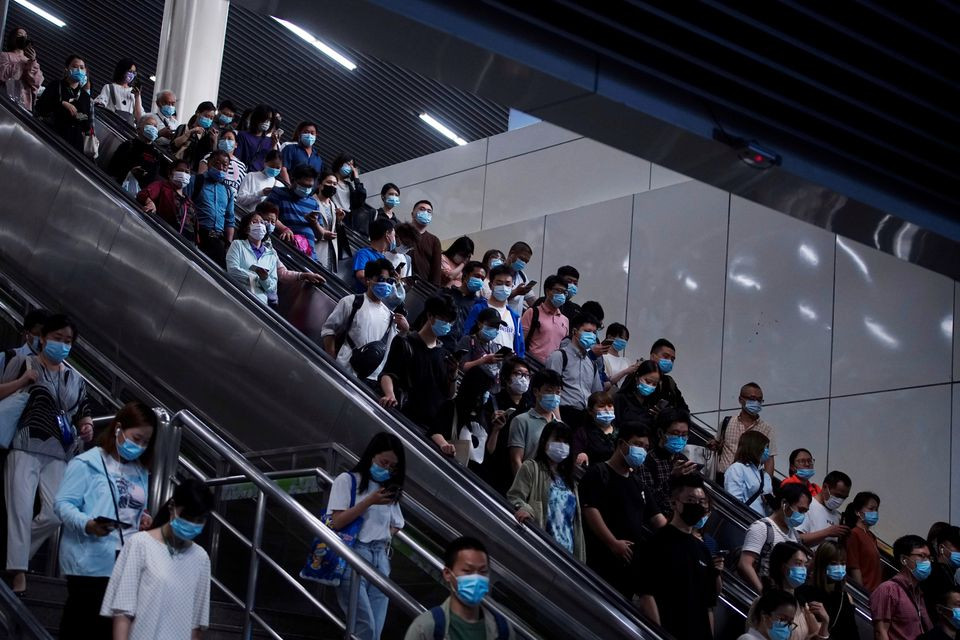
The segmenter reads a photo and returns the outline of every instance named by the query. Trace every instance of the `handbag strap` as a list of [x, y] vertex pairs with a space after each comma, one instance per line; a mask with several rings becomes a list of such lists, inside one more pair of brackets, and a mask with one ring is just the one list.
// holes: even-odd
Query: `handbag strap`
[[357, 487], [356, 475], [352, 472], [350, 473], [351, 487], [351, 491], [350, 508], [353, 508], [355, 506]]
[[114, 507], [116, 520], [121, 523], [121, 525], [118, 530], [122, 547], [124, 543], [124, 537], [122, 529], [122, 524], [119, 513], [118, 504], [113, 485], [108, 471], [106, 467], [105, 460], [102, 455], [100, 457], [104, 473], [107, 481]]
[[765, 474], [762, 468], [759, 468], [760, 480], [760, 484], [758, 489], [745, 504], [749, 506], [762, 495], [764, 487]]

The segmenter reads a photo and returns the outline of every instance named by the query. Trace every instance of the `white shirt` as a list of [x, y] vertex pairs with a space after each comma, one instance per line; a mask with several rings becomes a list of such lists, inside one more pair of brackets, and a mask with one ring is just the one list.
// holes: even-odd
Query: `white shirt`
[[180, 552], [171, 555], [165, 543], [152, 537], [148, 532], [140, 532], [129, 537], [116, 562], [100, 610], [100, 615], [110, 617], [120, 614], [133, 618], [128, 640], [188, 640], [194, 628], [207, 628], [209, 618], [210, 564], [206, 551], [197, 544], [191, 544]]
[[405, 278], [409, 276], [411, 271], [409, 259], [407, 255], [387, 251], [382, 254], [390, 261], [400, 278]]
[[[385, 505], [374, 505], [368, 508], [363, 514], [363, 523], [357, 538], [359, 542], [369, 543], [374, 541], [387, 540], [391, 538], [391, 528], [402, 529], [405, 522], [398, 502]], [[350, 508], [351, 488], [350, 473], [345, 472], [337, 476], [331, 488], [327, 511], [342, 511]], [[355, 474], [358, 491], [356, 496], [355, 505], [370, 495], [380, 490], [381, 486], [371, 478], [367, 491], [359, 493], [360, 479], [359, 474]]]
[[[803, 523], [797, 528], [797, 532], [806, 534], [819, 531], [840, 523], [840, 513], [836, 511], [830, 511], [816, 499], [810, 501], [810, 506]], [[836, 541], [836, 538], [832, 537], [827, 540]], [[811, 547], [816, 550], [816, 545]]]
[[[602, 356], [605, 371], [608, 378], [612, 379], [618, 374], [631, 366], [634, 363], [629, 359], [621, 355], [613, 355], [609, 353]], [[620, 380], [616, 384], [617, 387], [623, 381]]]
[[[767, 516], [751, 524], [746, 533], [742, 547], [742, 551], [753, 552], [759, 557], [767, 538], [767, 524], [771, 525], [773, 533], [773, 545], [769, 548], [772, 552], [772, 547], [782, 542], [799, 542], [793, 529], [789, 529], [786, 534]], [[760, 558], [760, 566], [759, 575], [767, 575], [769, 566], [769, 550], [767, 556]]]
[[499, 327], [498, 335], [492, 342], [499, 344], [501, 346], [514, 350], [514, 338], [515, 331], [513, 317], [509, 310], [506, 306], [502, 307], [494, 307], [490, 307], [496, 309], [499, 314], [501, 319], [507, 325]]
[[[153, 112], [148, 114], [156, 118], [158, 125], [158, 131], [168, 127], [174, 133], [178, 127], [180, 123], [176, 115], [170, 116], [165, 116], [158, 112]], [[155, 140], [155, 144], [162, 146], [169, 146], [171, 139], [169, 138], [159, 137]]]
[[265, 188], [272, 188], [284, 185], [276, 178], [270, 177], [262, 171], [247, 173], [243, 179], [237, 192], [236, 203], [247, 210], [252, 211], [267, 197], [261, 194]]
[[[117, 504], [118, 514], [110, 513], [97, 515], [115, 517], [124, 524], [123, 531], [124, 536], [128, 537], [134, 534], [139, 530], [140, 518], [146, 507], [148, 487], [140, 482], [141, 473], [139, 464], [128, 462], [122, 463], [111, 455], [104, 455], [102, 458], [110, 475], [112, 487]], [[116, 541], [117, 550], [123, 548], [118, 535]]]
[[[734, 462], [724, 474], [724, 489], [740, 502], [744, 503], [754, 495], [760, 487], [761, 469], [754, 465], [747, 465], [741, 462]], [[767, 513], [764, 507], [762, 495], [772, 493], [772, 485], [770, 475], [763, 471], [763, 492], [747, 506], [762, 517]]]
[[103, 86], [101, 92], [95, 100], [96, 104], [110, 109], [116, 112], [134, 113], [135, 100], [139, 101], [139, 96], [134, 97], [131, 86], [126, 87], [113, 83], [108, 83]]
[[[379, 340], [384, 336], [393, 315], [387, 306], [378, 301], [373, 302], [367, 294], [363, 294], [364, 301], [347, 333], [349, 337], [357, 347]], [[351, 315], [355, 293], [341, 299], [325, 322], [320, 337], [335, 336]], [[352, 349], [345, 340], [337, 356], [338, 363], [349, 369]], [[386, 355], [384, 360], [367, 379], [376, 381], [386, 361]], [[387, 354], [393, 338], [398, 332], [394, 323], [387, 339]]]
[[[537, 298], [537, 294], [532, 290], [523, 296], [517, 295], [508, 299], [508, 306], [512, 308], [517, 314], [522, 316], [525, 309], [533, 305]], [[518, 272], [514, 274], [513, 284], [513, 288], [526, 284], [528, 280], [526, 276], [523, 272]]]

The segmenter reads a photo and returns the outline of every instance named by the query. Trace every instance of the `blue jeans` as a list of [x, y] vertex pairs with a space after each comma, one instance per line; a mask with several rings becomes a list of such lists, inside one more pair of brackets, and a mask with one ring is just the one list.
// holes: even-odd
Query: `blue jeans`
[[[377, 588], [370, 584], [366, 578], [361, 577], [360, 583], [355, 631], [355, 636], [361, 640], [379, 640], [384, 626], [388, 603], [388, 598]], [[374, 541], [367, 543], [357, 542], [354, 548], [355, 552], [385, 576], [390, 576], [390, 565], [388, 555], [390, 541]], [[346, 617], [348, 611], [351, 583], [355, 572], [348, 566], [340, 585], [336, 591], [337, 600]]]

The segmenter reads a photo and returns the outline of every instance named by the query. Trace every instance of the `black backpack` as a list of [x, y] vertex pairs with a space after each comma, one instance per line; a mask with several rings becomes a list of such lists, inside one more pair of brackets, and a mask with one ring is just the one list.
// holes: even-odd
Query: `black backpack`
[[393, 327], [392, 317], [382, 338], [368, 343], [358, 347], [348, 335], [349, 331], [352, 327], [356, 314], [363, 305], [365, 294], [355, 294], [350, 315], [342, 330], [336, 335], [337, 352], [345, 342], [353, 350], [349, 362], [357, 376], [362, 379], [366, 378], [377, 369], [386, 356], [387, 350], [387, 340]]

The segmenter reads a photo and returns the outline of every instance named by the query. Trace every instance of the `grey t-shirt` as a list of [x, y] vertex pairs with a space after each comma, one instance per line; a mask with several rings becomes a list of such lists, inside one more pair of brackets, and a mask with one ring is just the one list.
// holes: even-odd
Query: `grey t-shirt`
[[510, 424], [510, 429], [508, 441], [508, 448], [524, 448], [523, 461], [534, 457], [543, 430], [549, 420], [539, 414], [534, 408], [527, 412], [514, 417]]

